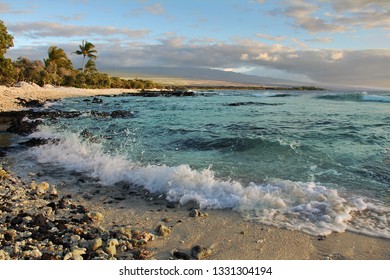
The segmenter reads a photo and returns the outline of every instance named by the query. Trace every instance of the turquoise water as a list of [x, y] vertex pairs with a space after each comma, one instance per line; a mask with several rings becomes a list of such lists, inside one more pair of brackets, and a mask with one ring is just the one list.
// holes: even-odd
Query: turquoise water
[[[211, 92], [199, 92], [195, 97], [158, 97], [154, 98], [127, 96], [115, 97], [101, 97], [104, 103], [96, 104], [77, 98], [67, 99], [52, 105], [50, 110], [79, 111], [85, 113], [77, 119], [60, 119], [53, 122], [48, 121], [32, 136], [61, 138], [62, 142], [31, 149], [30, 153], [38, 163], [57, 165], [71, 170], [82, 171], [108, 185], [121, 181], [133, 182], [157, 193], [165, 193], [169, 200], [182, 201], [197, 200], [202, 208], [228, 208], [241, 213], [243, 218], [318, 235], [348, 230], [390, 239], [390, 92], [362, 93], [349, 92], [247, 91], [215, 91]], [[115, 110], [131, 111], [134, 116], [122, 118], [100, 117], [90, 111], [111, 112]], [[88, 132], [89, 138], [81, 137], [81, 131]]]

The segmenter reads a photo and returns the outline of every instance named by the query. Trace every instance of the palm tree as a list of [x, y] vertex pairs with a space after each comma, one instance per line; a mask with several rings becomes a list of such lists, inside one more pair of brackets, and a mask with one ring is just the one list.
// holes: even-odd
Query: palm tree
[[88, 57], [93, 60], [94, 60], [98, 57], [94, 54], [98, 52], [95, 50], [95, 46], [90, 42], [86, 41], [83, 40], [81, 45], [79, 45], [80, 50], [76, 50], [76, 51], [72, 53], [76, 53], [78, 55], [83, 55], [82, 70], [83, 73], [85, 70], [85, 58]]
[[72, 63], [67, 56], [63, 49], [56, 46], [50, 46], [48, 50], [48, 58], [44, 60], [45, 67], [48, 69], [50, 68], [54, 68], [55, 69], [55, 73], [57, 69], [62, 68], [69, 70], [73, 69], [73, 67]]
[[96, 72], [97, 72], [97, 68], [94, 60], [93, 59], [89, 59], [86, 64], [85, 67], [84, 71], [87, 72], [91, 73]]

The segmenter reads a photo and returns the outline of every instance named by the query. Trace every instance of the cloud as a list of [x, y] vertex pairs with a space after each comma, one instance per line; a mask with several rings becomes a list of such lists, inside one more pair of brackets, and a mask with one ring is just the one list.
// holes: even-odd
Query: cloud
[[42, 21], [40, 22], [24, 22], [14, 23], [8, 24], [8, 30], [14, 34], [24, 36], [31, 38], [54, 37], [86, 37], [94, 35], [106, 36], [110, 37], [120, 35], [125, 36], [129, 38], [139, 38], [144, 36], [150, 33], [150, 31], [145, 29], [143, 30], [135, 30], [127, 28], [118, 28], [106, 26], [107, 27], [95, 26], [87, 26], [67, 25], [58, 23]]
[[58, 19], [62, 21], [79, 21], [84, 19], [84, 14], [82, 13], [78, 13], [70, 16], [58, 16], [52, 18]]
[[[314, 1], [302, 0], [288, 0], [283, 2], [282, 9], [273, 12], [276, 14], [282, 14], [293, 20], [293, 26], [309, 31], [310, 33], [329, 32], [343, 32], [352, 30], [356, 27], [363, 27], [367, 29], [379, 28], [390, 29], [390, 1], [386, 0], [318, 0]], [[328, 11], [325, 4], [329, 4], [333, 12]]]
[[18, 10], [12, 9], [10, 5], [6, 3], [0, 3], [0, 14], [27, 14], [32, 12], [32, 10]]
[[342, 32], [346, 30], [344, 26], [339, 24], [327, 21], [314, 15], [321, 7], [317, 4], [310, 3], [304, 0], [290, 0], [285, 2], [285, 8], [283, 14], [289, 18], [293, 18], [293, 24], [295, 27], [304, 29], [312, 33], [323, 32]]
[[150, 44], [122, 47], [118, 45], [105, 48], [100, 54], [102, 64], [113, 67], [117, 65], [126, 66], [162, 66], [220, 68], [218, 69], [257, 68], [272, 69], [295, 75], [305, 76], [313, 81], [335, 85], [347, 85], [373, 87], [390, 87], [390, 82], [388, 78], [390, 74], [390, 50], [341, 50], [329, 49], [321, 50], [303, 49], [299, 50], [285, 46], [260, 44], [256, 41], [242, 40], [240, 44], [235, 43], [193, 44], [183, 38], [170, 38], [166, 40], [161, 40], [159, 44]]
[[287, 38], [284, 36], [273, 36], [266, 34], [262, 34], [258, 33], [257, 35], [256, 33], [256, 37], [264, 39], [271, 41], [276, 41], [278, 42], [283, 41]]
[[308, 48], [308, 46], [303, 42], [297, 38], [292, 38], [292, 42], [297, 45], [301, 48], [304, 49]]
[[373, 9], [378, 10], [388, 10], [390, 7], [390, 2], [387, 0], [341, 0], [343, 1], [337, 0], [322, 0], [323, 2], [327, 2], [332, 4], [333, 8], [336, 12], [358, 12], [364, 10], [370, 9], [373, 10]]
[[321, 43], [331, 43], [333, 42], [333, 38], [331, 37], [317, 37], [313, 38], [304, 40], [308, 42]]
[[134, 16], [145, 13], [149, 13], [153, 15], [161, 15], [165, 13], [165, 9], [163, 5], [160, 3], [154, 3], [156, 4], [149, 5], [142, 8], [136, 9], [133, 10], [131, 14]]

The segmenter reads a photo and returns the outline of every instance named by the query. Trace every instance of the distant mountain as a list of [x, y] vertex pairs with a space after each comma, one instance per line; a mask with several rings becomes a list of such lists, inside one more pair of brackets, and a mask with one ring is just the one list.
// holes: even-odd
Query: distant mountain
[[[220, 81], [222, 86], [224, 82], [246, 85], [261, 86], [261, 85], [268, 86], [309, 86], [314, 85], [308, 83], [268, 77], [263, 77], [219, 70], [205, 68], [183, 67], [120, 67], [116, 68], [111, 68], [99, 69], [101, 70], [115, 76], [119, 76], [125, 78], [138, 78], [142, 79], [165, 78], [177, 78], [196, 81], [202, 80], [207, 81]], [[213, 86], [219, 83], [213, 82]]]

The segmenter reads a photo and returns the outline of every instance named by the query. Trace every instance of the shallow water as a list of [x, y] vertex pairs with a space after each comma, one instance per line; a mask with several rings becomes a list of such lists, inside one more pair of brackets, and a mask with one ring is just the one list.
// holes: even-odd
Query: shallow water
[[[169, 200], [182, 201], [197, 200], [203, 208], [231, 208], [241, 213], [243, 217], [285, 228], [300, 230], [310, 234], [321, 235], [348, 230], [375, 236], [390, 238], [390, 93], [383, 92], [367, 93], [343, 92], [314, 92], [216, 91], [200, 93], [193, 97], [160, 97], [152, 98], [128, 96], [114, 97], [101, 97], [104, 103], [96, 104], [77, 98], [67, 99], [51, 106], [50, 110], [83, 111], [83, 115], [76, 119], [62, 119], [47, 122], [32, 137], [61, 138], [62, 142], [30, 149], [24, 160], [53, 167], [83, 172], [107, 185], [112, 185], [120, 181], [132, 182], [143, 186], [153, 192], [166, 194]], [[115, 110], [124, 110], [133, 112], [133, 117], [116, 118], [96, 116], [90, 111], [111, 112]]]

